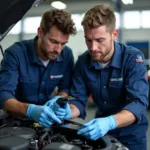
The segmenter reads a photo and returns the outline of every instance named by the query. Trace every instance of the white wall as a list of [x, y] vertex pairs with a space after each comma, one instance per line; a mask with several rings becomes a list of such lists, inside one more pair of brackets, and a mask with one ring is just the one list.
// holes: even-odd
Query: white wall
[[132, 30], [131, 29], [127, 30], [123, 30], [122, 33], [123, 34], [122, 41], [124, 43], [128, 41], [150, 41], [150, 29], [142, 29], [138, 30], [140, 29], [136, 29]]
[[70, 37], [70, 39], [68, 45], [70, 47], [73, 49], [73, 52], [75, 60], [77, 59], [78, 55], [82, 54], [86, 49], [87, 51], [87, 49], [84, 38], [84, 33], [82, 32], [78, 32], [77, 35]]

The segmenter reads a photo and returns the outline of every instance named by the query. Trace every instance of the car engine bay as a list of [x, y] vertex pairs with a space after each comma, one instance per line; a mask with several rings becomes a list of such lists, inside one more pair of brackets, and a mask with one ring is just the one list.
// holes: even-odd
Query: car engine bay
[[41, 126], [37, 123], [35, 123], [31, 120], [28, 118], [15, 118], [11, 116], [8, 115], [5, 111], [1, 110], [0, 111], [0, 149], [3, 150], [128, 150], [127, 148], [116, 139], [111, 136], [107, 135], [95, 141], [88, 140], [81, 136], [77, 135], [77, 130], [81, 128], [82, 124], [72, 121], [64, 121], [64, 123], [60, 125], [56, 124], [55, 124], [48, 128]]

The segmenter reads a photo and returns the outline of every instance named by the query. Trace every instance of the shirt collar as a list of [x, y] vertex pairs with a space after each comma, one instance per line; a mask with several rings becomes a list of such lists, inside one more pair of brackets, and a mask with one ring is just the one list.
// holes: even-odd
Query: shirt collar
[[[62, 53], [61, 51], [60, 55], [57, 56], [55, 61], [58, 62], [63, 61], [63, 58]], [[62, 51], [63, 51], [63, 50], [62, 49]]]
[[[114, 43], [114, 53], [111, 61], [108, 66], [112, 66], [117, 68], [121, 68], [122, 64], [122, 52], [119, 44], [115, 42]], [[102, 69], [98, 62], [91, 59], [90, 60], [89, 67], [92, 68], [90, 67], [95, 67], [95, 69]]]
[[[39, 60], [41, 62], [36, 54], [35, 46], [35, 42], [38, 40], [38, 36], [37, 35], [34, 39], [30, 40], [29, 41], [30, 44], [29, 45], [28, 57], [30, 62], [33, 63], [39, 63]], [[62, 52], [61, 54], [57, 56], [55, 61], [58, 62], [63, 61], [63, 59]]]
[[93, 60], [90, 58], [89, 68], [92, 68], [93, 67], [98, 70], [102, 68], [101, 67], [98, 62]]
[[120, 45], [116, 42], [114, 42], [114, 53], [112, 59], [110, 63], [110, 67], [111, 66], [118, 68], [121, 68], [122, 64], [122, 51]]

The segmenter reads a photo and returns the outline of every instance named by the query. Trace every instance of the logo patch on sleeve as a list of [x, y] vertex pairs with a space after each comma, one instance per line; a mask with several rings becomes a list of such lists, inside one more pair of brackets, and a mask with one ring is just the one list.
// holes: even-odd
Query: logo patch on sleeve
[[137, 55], [136, 62], [143, 62], [143, 59], [141, 55]]

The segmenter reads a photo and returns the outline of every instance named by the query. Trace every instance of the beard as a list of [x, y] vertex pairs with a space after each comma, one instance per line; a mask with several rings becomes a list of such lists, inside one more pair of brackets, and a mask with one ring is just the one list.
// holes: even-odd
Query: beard
[[55, 52], [51, 53], [53, 52], [48, 52], [45, 54], [47, 58], [51, 60], [55, 60], [58, 55], [58, 53], [53, 53]]
[[95, 61], [100, 62], [104, 59], [105, 56], [101, 54], [97, 56], [93, 56], [90, 52], [91, 59]]
[[59, 54], [59, 53], [55, 51], [56, 52], [51, 52], [42, 47], [41, 48], [41, 52], [43, 56], [47, 59], [51, 60], [55, 60], [56, 58]]
[[108, 60], [106, 59], [108, 59], [111, 52], [110, 46], [109, 48], [105, 50], [105, 53], [100, 53], [100, 52], [96, 55], [94, 57], [94, 52], [93, 54], [89, 52], [92, 60], [102, 63], [107, 63]]
[[[92, 52], [92, 50], [89, 50], [89, 54], [90, 54], [92, 60], [102, 63], [107, 63], [111, 58], [109, 57], [113, 56], [111, 54], [113, 51], [113, 46], [114, 45], [110, 44], [107, 48], [100, 52]], [[114, 43], [113, 42], [112, 39], [111, 38], [110, 43]]]

